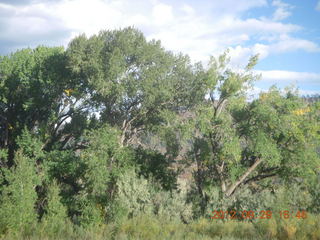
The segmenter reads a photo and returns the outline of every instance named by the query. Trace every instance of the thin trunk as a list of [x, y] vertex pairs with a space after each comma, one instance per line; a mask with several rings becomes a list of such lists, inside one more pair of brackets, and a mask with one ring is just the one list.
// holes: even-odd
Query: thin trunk
[[120, 139], [120, 144], [123, 148], [124, 144], [126, 135], [127, 128], [128, 126], [127, 124], [127, 120], [125, 119], [122, 124], [121, 131], [122, 131]]
[[216, 170], [218, 173], [219, 179], [221, 184], [221, 188], [222, 192], [226, 192], [226, 185], [225, 180], [223, 174], [225, 162], [223, 161], [221, 166], [220, 167], [217, 163], [216, 166], [215, 164]]

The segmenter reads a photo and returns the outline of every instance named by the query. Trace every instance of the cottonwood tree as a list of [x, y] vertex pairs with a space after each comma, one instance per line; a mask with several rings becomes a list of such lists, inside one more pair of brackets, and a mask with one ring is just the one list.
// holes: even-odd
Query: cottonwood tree
[[[85, 121], [86, 117], [86, 110], [84, 106], [85, 96], [82, 85], [73, 81], [66, 66], [66, 59], [64, 49], [60, 47], [48, 47], [40, 46], [34, 49], [27, 49], [19, 50], [7, 56], [0, 57], [0, 128], [1, 132], [0, 147], [8, 150], [8, 166], [13, 165], [14, 153], [17, 149], [17, 144], [16, 140], [25, 128], [41, 138], [43, 142], [42, 148], [48, 151], [53, 149], [54, 144], [59, 143], [59, 148], [64, 148], [72, 137], [77, 136], [81, 133], [81, 127]], [[70, 121], [69, 122], [66, 129], [66, 121]]]
[[196, 165], [195, 179], [199, 195], [202, 199], [202, 210], [204, 210], [207, 199], [206, 186], [218, 185], [223, 197], [230, 197], [238, 189], [247, 184], [276, 176], [289, 180], [297, 176], [315, 176], [315, 167], [319, 165], [319, 157], [316, 152], [316, 141], [319, 128], [314, 111], [295, 94], [289, 91], [284, 95], [274, 87], [267, 93], [261, 94], [259, 99], [249, 102], [245, 98], [245, 92], [252, 82], [260, 76], [254, 75], [251, 71], [257, 60], [257, 56], [251, 58], [244, 71], [233, 71], [227, 68], [228, 59], [226, 53], [217, 59], [212, 58], [208, 69], [207, 88], [208, 99], [199, 104], [195, 111], [195, 127], [191, 157]]
[[163, 49], [159, 41], [147, 41], [141, 32], [133, 28], [126, 28], [121, 30], [109, 31], [103, 31], [89, 38], [83, 35], [76, 38], [71, 42], [67, 50], [69, 68], [72, 72], [74, 77], [88, 85], [91, 96], [97, 112], [101, 115], [100, 119], [121, 131], [120, 144], [124, 146], [132, 143], [139, 144], [138, 135], [150, 129], [154, 126], [166, 123], [172, 110], [176, 112], [189, 106], [198, 98], [196, 89], [200, 87], [198, 79], [202, 72], [200, 65], [192, 66], [188, 57], [180, 54], [176, 55]]
[[[165, 50], [158, 41], [147, 41], [141, 32], [133, 28], [126, 28], [121, 30], [109, 31], [103, 31], [89, 38], [84, 35], [79, 36], [72, 40], [66, 52], [67, 60], [67, 67], [71, 72], [71, 77], [87, 87], [85, 90], [90, 98], [92, 109], [99, 118], [98, 122], [102, 127], [96, 130], [87, 138], [88, 148], [82, 152], [81, 157], [85, 165], [84, 188], [80, 193], [78, 202], [84, 206], [98, 205], [99, 207], [89, 207], [97, 211], [83, 211], [83, 222], [88, 222], [100, 221], [101, 214], [105, 216], [117, 192], [117, 175], [129, 165], [149, 164], [154, 166], [140, 168], [140, 174], [148, 177], [153, 175], [166, 187], [171, 187], [175, 185], [175, 175], [167, 170], [169, 163], [168, 159], [157, 151], [144, 150], [149, 147], [142, 136], [153, 134], [169, 142], [166, 151], [174, 152], [174, 134], [170, 134], [174, 128], [173, 126], [178, 112], [185, 111], [201, 97], [198, 90], [203, 87], [199, 81], [202, 77], [203, 70], [200, 64], [192, 65], [188, 57], [180, 54], [177, 55]], [[168, 179], [160, 178], [158, 172], [167, 173]], [[157, 170], [155, 166], [160, 166], [163, 168]], [[164, 161], [161, 166], [160, 161]]]

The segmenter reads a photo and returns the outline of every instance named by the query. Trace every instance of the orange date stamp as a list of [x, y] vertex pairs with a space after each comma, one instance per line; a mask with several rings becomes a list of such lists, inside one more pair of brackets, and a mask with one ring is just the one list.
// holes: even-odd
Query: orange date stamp
[[277, 215], [279, 217], [283, 219], [297, 218], [298, 219], [306, 219], [307, 217], [307, 212], [303, 210], [299, 211], [291, 211], [285, 210], [276, 212], [269, 210], [265, 210], [257, 211], [247, 210], [239, 211], [233, 210], [229, 211], [215, 210], [216, 211], [212, 211], [212, 216], [209, 218], [214, 219], [223, 219], [238, 220], [242, 220], [263, 219], [270, 219]]

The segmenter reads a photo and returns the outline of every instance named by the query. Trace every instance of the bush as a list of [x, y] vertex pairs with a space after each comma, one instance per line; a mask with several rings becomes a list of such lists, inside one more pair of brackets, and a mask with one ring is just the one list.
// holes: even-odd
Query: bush
[[176, 191], [169, 192], [162, 189], [157, 183], [150, 179], [148, 180], [142, 177], [138, 177], [135, 171], [132, 169], [121, 174], [117, 182], [117, 196], [112, 206], [112, 213], [116, 214], [118, 218], [134, 217], [143, 214], [152, 215], [154, 214], [158, 217], [164, 218], [170, 221], [180, 221], [189, 222], [192, 217], [191, 204], [186, 204], [186, 194], [182, 192]]
[[191, 221], [193, 216], [192, 209], [192, 205], [186, 203], [186, 194], [182, 192], [177, 191], [169, 192], [165, 191], [161, 191], [159, 192], [155, 192], [153, 198], [154, 211], [155, 213], [158, 217], [162, 217], [171, 221], [181, 221], [181, 220], [186, 223], [187, 223]]
[[152, 203], [151, 186], [148, 181], [142, 177], [138, 178], [134, 169], [129, 169], [120, 175], [117, 184], [117, 196], [113, 205], [114, 209], [113, 208], [113, 212], [119, 212], [118, 215], [120, 214], [124, 217], [133, 217], [138, 215], [142, 213], [148, 214], [152, 213], [153, 209]]

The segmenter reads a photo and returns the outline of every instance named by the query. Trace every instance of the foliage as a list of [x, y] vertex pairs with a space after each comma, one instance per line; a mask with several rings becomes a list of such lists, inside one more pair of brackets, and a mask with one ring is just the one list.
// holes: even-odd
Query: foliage
[[61, 198], [59, 195], [60, 191], [59, 187], [56, 182], [53, 182], [49, 187], [48, 191], [47, 202], [45, 209], [45, 213], [41, 220], [42, 225], [43, 223], [43, 228], [47, 233], [47, 235], [51, 237], [55, 236], [64, 231], [68, 220], [67, 219], [67, 210], [65, 206], [61, 203]]
[[83, 218], [95, 219], [99, 222], [103, 221], [107, 218], [109, 214], [107, 210], [111, 205], [115, 198], [117, 183], [123, 171], [131, 166], [132, 151], [128, 148], [121, 146], [119, 142], [120, 135], [118, 130], [106, 124], [102, 127], [87, 134], [86, 139], [88, 146], [80, 155], [80, 159], [83, 164], [84, 171], [83, 176], [78, 180], [83, 182], [75, 201], [78, 201], [79, 211], [84, 214]]
[[116, 203], [118, 204], [117, 209], [112, 211], [118, 212], [121, 207], [124, 215], [126, 212], [125, 217], [131, 217], [136, 216], [142, 213], [149, 214], [153, 212], [151, 186], [147, 179], [137, 177], [135, 171], [131, 169], [121, 174], [117, 183], [117, 192]]
[[35, 210], [35, 205], [37, 198], [36, 187], [39, 183], [39, 177], [37, 176], [34, 164], [31, 159], [23, 155], [21, 151], [16, 153], [15, 159], [16, 167], [9, 170], [7, 169], [4, 176], [6, 184], [2, 189], [0, 204], [0, 213], [1, 217], [0, 222], [0, 229], [1, 233], [9, 232], [26, 231], [30, 231], [33, 224], [35, 224], [37, 220], [37, 214]]
[[9, 164], [12, 164], [14, 152], [17, 148], [16, 141], [17, 138], [25, 127], [38, 133], [44, 138], [48, 138], [46, 135], [50, 129], [52, 122], [51, 122], [53, 114], [57, 113], [66, 83], [65, 79], [67, 75], [64, 62], [64, 49], [56, 47], [52, 48], [39, 46], [35, 49], [26, 49], [20, 50], [8, 56], [3, 57], [0, 62], [0, 86], [0, 96], [1, 102], [0, 107], [1, 123], [4, 134], [1, 143], [1, 147], [7, 147], [9, 151]]
[[120, 31], [103, 31], [88, 39], [84, 34], [74, 39], [67, 50], [68, 66], [74, 75], [91, 89], [92, 98], [102, 111], [101, 119], [113, 126], [117, 126], [121, 131], [121, 144], [125, 145], [133, 142], [141, 132], [165, 121], [166, 117], [163, 111], [170, 110], [176, 110], [192, 104], [193, 100], [189, 94], [188, 90], [194, 89], [198, 77], [201, 73], [201, 68], [192, 68], [189, 57], [181, 55], [176, 55], [164, 50], [159, 41], [147, 41], [141, 32], [132, 28], [126, 28]]
[[316, 147], [319, 143], [319, 127], [316, 110], [312, 110], [298, 95], [290, 90], [283, 94], [276, 87], [272, 87], [267, 93], [262, 93], [259, 98], [247, 103], [243, 102], [243, 92], [246, 88], [256, 77], [249, 72], [251, 64], [255, 63], [255, 58], [252, 58], [244, 73], [234, 72], [225, 67], [227, 63], [226, 55], [222, 55], [218, 60], [213, 59], [209, 70], [210, 80], [210, 99], [197, 106], [197, 115], [194, 121], [195, 126], [192, 149], [189, 153], [189, 158], [196, 164], [197, 168], [195, 179], [201, 200], [202, 215], [209, 198], [207, 188], [218, 185], [222, 194], [227, 198], [233, 195], [237, 191], [245, 191], [241, 187], [252, 183], [259, 184], [263, 179], [279, 176], [286, 181], [291, 181], [298, 177], [304, 177], [311, 181], [317, 176], [317, 168], [320, 162], [319, 155], [316, 151]]
[[[282, 91], [275, 86], [250, 101], [245, 96], [259, 77], [253, 70], [259, 56], [253, 56], [243, 70], [229, 67], [229, 52], [210, 59], [208, 66], [192, 62], [187, 55], [173, 53], [164, 49], [159, 41], [154, 40], [148, 41], [139, 30], [130, 27], [118, 30], [104, 31], [90, 37], [81, 35], [73, 39], [67, 48], [40, 46], [34, 49], [21, 49], [0, 59], [0, 239], [320, 239], [318, 226], [319, 219], [320, 115], [319, 97], [303, 98], [293, 88]], [[263, 221], [259, 219], [237, 221], [209, 219], [214, 210], [232, 210], [273, 211], [274, 218]], [[307, 211], [308, 218], [302, 219], [295, 218], [285, 219], [276, 214], [285, 210], [296, 211]]]
[[159, 191], [157, 192], [156, 192], [152, 200], [153, 201], [154, 209], [154, 213], [155, 213], [157, 217], [168, 219], [174, 222], [178, 222], [181, 221], [185, 223], [187, 223], [191, 222], [193, 217], [192, 208], [191, 204], [186, 203], [186, 193], [177, 191], [168, 192], [164, 191]]
[[139, 170], [139, 174], [148, 179], [152, 177], [157, 180], [161, 184], [164, 189], [169, 190], [176, 188], [177, 183], [176, 182], [176, 177], [177, 179], [178, 172], [170, 168], [170, 158], [169, 158], [157, 151], [147, 150], [141, 148], [137, 148], [134, 159]]

